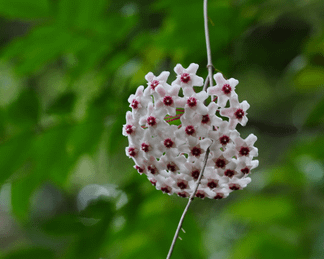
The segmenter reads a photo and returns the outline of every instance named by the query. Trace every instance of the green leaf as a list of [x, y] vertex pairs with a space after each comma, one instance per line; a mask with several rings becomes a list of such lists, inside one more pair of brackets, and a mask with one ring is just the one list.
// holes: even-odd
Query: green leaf
[[75, 244], [76, 245], [72, 248], [75, 258], [82, 259], [97, 258], [101, 257], [100, 255], [106, 242], [109, 240], [111, 231], [111, 222], [116, 212], [113, 209], [113, 205], [111, 202], [100, 200], [98, 203], [96, 202], [89, 206], [84, 212], [83, 216], [95, 217], [100, 216], [101, 219], [96, 223], [87, 227], [86, 231], [81, 235], [80, 234], [79, 239]]
[[3, 259], [46, 259], [54, 259], [54, 252], [48, 249], [41, 247], [37, 248], [26, 248], [13, 251], [2, 258]]
[[0, 15], [10, 18], [17, 19], [15, 18], [22, 19], [34, 19], [47, 17], [49, 14], [49, 5], [48, 0], [36, 0], [38, 1], [32, 0], [1, 0], [0, 3]]
[[101, 118], [91, 118], [73, 126], [71, 130], [69, 138], [67, 142], [68, 152], [71, 157], [77, 158], [81, 155], [85, 153], [89, 153], [93, 152], [99, 141], [102, 135], [104, 128], [104, 124]]
[[32, 133], [28, 132], [23, 133], [23, 134], [16, 136], [9, 140], [4, 143], [1, 143], [0, 148], [0, 185], [4, 183], [14, 172], [23, 166], [27, 159], [30, 154], [30, 148], [32, 141]]
[[30, 208], [30, 199], [32, 195], [35, 191], [37, 187], [39, 187], [42, 182], [42, 180], [40, 176], [33, 174], [30, 169], [29, 174], [30, 175], [28, 175], [21, 178], [12, 182], [11, 191], [11, 199], [12, 211], [14, 215], [18, 217], [21, 221], [25, 221], [28, 219], [28, 215]]
[[108, 212], [108, 214], [110, 213], [111, 215], [113, 208], [112, 203], [109, 199], [108, 197], [100, 196], [102, 197], [98, 197], [96, 200], [92, 200], [87, 206], [80, 214], [82, 214], [79, 216], [90, 218], [96, 218], [96, 219], [104, 217]]
[[40, 110], [38, 96], [36, 92], [32, 89], [31, 88], [24, 91], [15, 102], [10, 105], [7, 110], [7, 116], [9, 120], [13, 122], [13, 123], [22, 127], [22, 128], [26, 127], [26, 128], [37, 125]]
[[264, 223], [272, 222], [276, 220], [289, 217], [292, 214], [293, 210], [292, 204], [288, 198], [280, 197], [281, 196], [274, 197], [259, 196], [255, 197], [251, 197], [248, 199], [242, 200], [238, 203], [235, 203], [227, 207], [227, 211], [229, 214], [240, 219], [247, 220], [255, 222]]
[[94, 5], [93, 1], [81, 0], [76, 0], [72, 1], [68, 0], [60, 0], [58, 4], [57, 20], [60, 25], [67, 26], [71, 26], [84, 29], [88, 28], [92, 28], [94, 22], [101, 18], [101, 16], [104, 12], [106, 7], [108, 7], [109, 1], [105, 0], [97, 0]]
[[61, 215], [57, 216], [52, 219], [51, 219], [42, 225], [42, 229], [46, 232], [53, 235], [63, 235], [78, 234], [82, 233], [86, 229], [85, 225], [80, 222], [80, 217], [76, 215], [72, 214], [67, 214], [65, 215]]
[[75, 100], [76, 102], [76, 97], [75, 93], [71, 92], [66, 92], [68, 93], [65, 93], [61, 96], [48, 108], [47, 112], [50, 113], [62, 114], [69, 113], [71, 112], [74, 106]]
[[304, 124], [305, 126], [309, 127], [313, 127], [317, 126], [321, 124], [323, 125], [324, 123], [324, 98], [322, 98], [315, 106], [310, 113], [307, 118]]
[[60, 27], [50, 26], [35, 27], [26, 37], [19, 38], [17, 39], [6, 47], [3, 53], [3, 56], [8, 59], [12, 59], [14, 58], [18, 60], [16, 67], [16, 71], [21, 74], [32, 74], [39, 71], [47, 62], [54, 60], [64, 53], [69, 46], [73, 43], [73, 35], [69, 32]]
[[308, 90], [319, 89], [319, 87], [323, 87], [324, 85], [324, 68], [319, 66], [317, 67], [313, 66], [315, 67], [307, 67], [299, 72], [296, 76], [294, 80], [295, 85], [300, 89], [303, 90]]

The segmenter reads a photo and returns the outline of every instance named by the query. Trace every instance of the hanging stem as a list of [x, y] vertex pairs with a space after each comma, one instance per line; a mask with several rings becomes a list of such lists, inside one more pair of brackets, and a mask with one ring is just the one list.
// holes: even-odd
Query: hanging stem
[[[213, 81], [213, 80], [212, 76], [214, 67], [212, 63], [212, 59], [211, 52], [209, 35], [208, 24], [208, 19], [207, 4], [207, 0], [204, 0], [204, 20], [205, 36], [206, 40], [207, 58], [207, 62], [208, 76], [209, 86], [212, 87]], [[204, 90], [206, 91], [208, 83], [205, 83], [203, 91]], [[207, 79], [206, 80], [207, 82]]]
[[[197, 191], [204, 172], [210, 151], [210, 146], [209, 146], [206, 151], [204, 160], [204, 164], [202, 169], [199, 175], [195, 188], [190, 197], [181, 217], [172, 242], [166, 259], [170, 259], [171, 256], [175, 245], [176, 240], [179, 238], [179, 233], [183, 223], [184, 219], [185, 216], [189, 208], [189, 207], [195, 196]], [[208, 86], [212, 86], [213, 82], [212, 73], [213, 75], [213, 70], [214, 68], [212, 63], [211, 52], [209, 36], [208, 25], [207, 4], [207, 0], [204, 0], [204, 18], [205, 36], [206, 40], [207, 56], [208, 64], [207, 62], [208, 76], [206, 79], [203, 89], [205, 92]]]
[[182, 223], [183, 225], [184, 218], [189, 208], [189, 207], [195, 196], [199, 185], [204, 172], [210, 151], [210, 146], [209, 146], [206, 151], [205, 157], [204, 160], [204, 164], [202, 169], [199, 175], [196, 186], [193, 192], [190, 197], [186, 206], [181, 217], [177, 228], [171, 245], [166, 259], [170, 259], [170, 258], [172, 254], [175, 243], [179, 235], [180, 230], [182, 227]]

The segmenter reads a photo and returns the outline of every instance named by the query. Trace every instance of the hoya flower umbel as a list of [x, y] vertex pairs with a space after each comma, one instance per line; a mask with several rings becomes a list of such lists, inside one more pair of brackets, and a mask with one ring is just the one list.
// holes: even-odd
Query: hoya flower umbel
[[[247, 122], [247, 110], [250, 106], [246, 101], [240, 102], [235, 91], [238, 81], [233, 78], [226, 80], [220, 72], [213, 76], [217, 85], [204, 91], [197, 88], [203, 85], [203, 79], [197, 75], [198, 64], [191, 64], [186, 68], [179, 64], [174, 69], [177, 78], [169, 84], [167, 80], [170, 73], [164, 70], [158, 77], [151, 72], [146, 75], [147, 87], [139, 86], [135, 94], [131, 95], [128, 100], [131, 110], [126, 113], [126, 123], [123, 127], [123, 135], [127, 136], [129, 144], [125, 149], [126, 153], [135, 163], [134, 167], [139, 174], [144, 174], [155, 188], [170, 195], [175, 194], [181, 197], [186, 198], [193, 194], [203, 167], [206, 166], [195, 196], [201, 198], [219, 199], [226, 198], [231, 192], [245, 188], [250, 181], [251, 171], [258, 166], [258, 161], [252, 159], [259, 154], [254, 146], [257, 137], [251, 134], [243, 140], [235, 127], [238, 123], [244, 126]], [[206, 164], [203, 158], [208, 154]], [[210, 152], [206, 153], [208, 147]]]

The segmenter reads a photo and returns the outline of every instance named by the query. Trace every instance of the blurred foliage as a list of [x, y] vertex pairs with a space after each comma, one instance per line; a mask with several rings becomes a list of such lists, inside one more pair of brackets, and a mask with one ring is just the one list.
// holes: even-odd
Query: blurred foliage
[[[176, 227], [186, 201], [174, 196], [169, 197], [155, 190], [145, 178], [137, 174], [124, 152], [127, 141], [120, 132], [128, 109], [127, 97], [140, 85], [145, 84], [144, 75], [150, 71], [157, 75], [164, 70], [171, 71], [178, 62], [186, 66], [193, 62], [200, 64], [199, 74], [205, 77], [207, 73], [202, 5], [204, 1], [172, 0], [97, 1], [81, 0], [0, 0], [0, 249], [0, 259], [33, 258], [86, 258], [165, 258]], [[255, 258], [315, 259], [324, 258], [324, 88], [324, 4], [322, 0], [241, 0], [209, 0], [210, 34], [214, 66], [228, 77], [234, 77], [241, 81], [237, 89], [241, 101], [245, 99], [251, 104], [248, 127], [240, 129], [244, 138], [253, 131], [258, 137], [260, 167], [252, 174], [252, 182], [243, 192], [235, 193], [221, 201], [195, 200], [184, 223], [185, 230], [175, 248], [173, 258]]]

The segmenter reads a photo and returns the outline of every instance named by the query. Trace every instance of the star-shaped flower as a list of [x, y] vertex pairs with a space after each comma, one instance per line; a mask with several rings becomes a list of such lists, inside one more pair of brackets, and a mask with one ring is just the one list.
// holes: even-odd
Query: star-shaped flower
[[238, 83], [238, 80], [231, 78], [227, 80], [225, 79], [221, 73], [214, 74], [214, 78], [216, 82], [216, 86], [208, 88], [208, 94], [212, 95], [212, 96], [216, 95], [217, 97], [217, 103], [220, 107], [224, 108], [228, 100], [235, 95], [235, 88]]
[[187, 69], [183, 68], [181, 64], [177, 64], [174, 70], [177, 74], [177, 79], [173, 82], [179, 85], [183, 88], [184, 95], [190, 95], [194, 92], [193, 87], [194, 86], [202, 86], [204, 79], [196, 75], [196, 73], [199, 67], [197, 64], [191, 63]]
[[152, 72], [149, 72], [145, 77], [145, 78], [147, 81], [148, 86], [145, 90], [144, 92], [144, 96], [154, 95], [155, 98], [156, 87], [161, 86], [167, 89], [171, 86], [166, 83], [168, 78], [170, 74], [171, 73], [167, 71], [163, 71], [160, 75], [156, 77]]
[[231, 107], [229, 108], [225, 108], [220, 111], [220, 114], [229, 118], [230, 119], [230, 123], [229, 128], [234, 130], [236, 126], [239, 122], [242, 126], [245, 126], [248, 120], [246, 114], [247, 116], [247, 110], [248, 110], [250, 106], [245, 100], [241, 103], [238, 102], [238, 98], [236, 93], [231, 99]]

